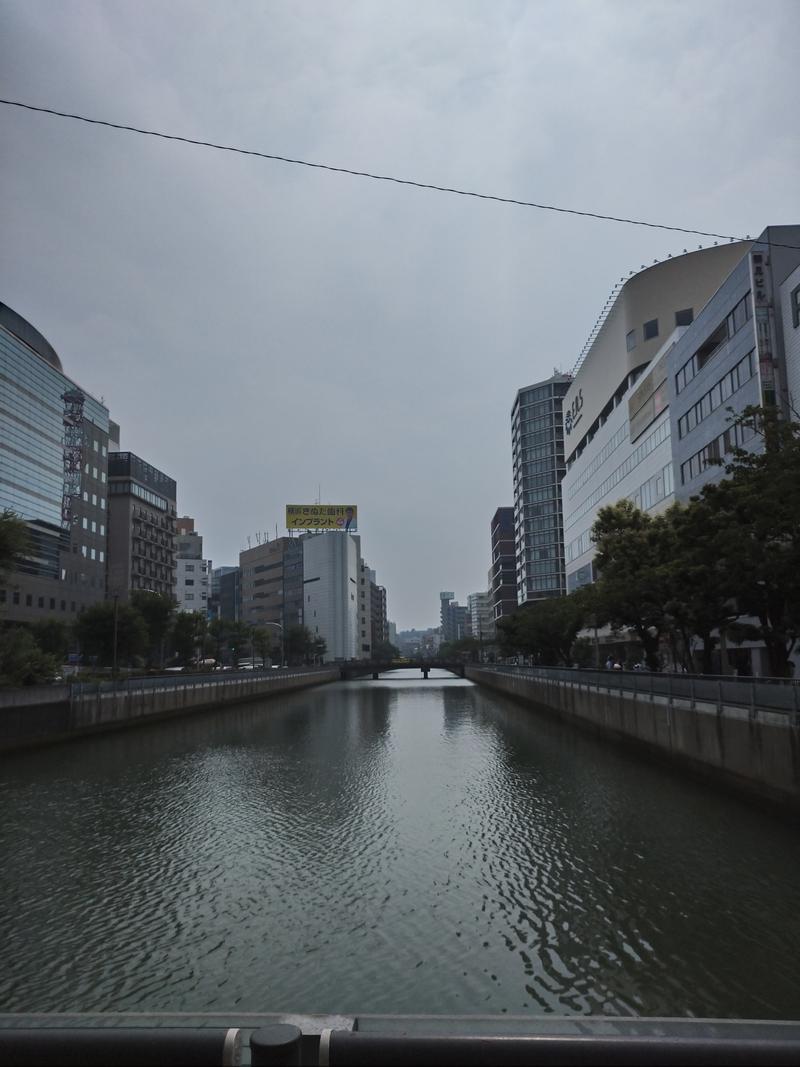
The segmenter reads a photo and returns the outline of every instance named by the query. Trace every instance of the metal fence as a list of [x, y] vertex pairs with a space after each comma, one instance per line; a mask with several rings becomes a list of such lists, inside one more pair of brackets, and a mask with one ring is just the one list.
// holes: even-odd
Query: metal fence
[[193, 691], [214, 686], [233, 687], [257, 681], [282, 680], [329, 672], [326, 668], [311, 667], [307, 668], [273, 668], [218, 671], [200, 674], [185, 674], [177, 672], [164, 675], [135, 677], [97, 682], [78, 682], [69, 684], [71, 700], [87, 695], [138, 693], [146, 691], [167, 691], [177, 689], [187, 689]]
[[739, 678], [728, 676], [719, 676], [608, 670], [593, 670], [539, 667], [522, 667], [506, 665], [481, 665], [476, 669], [530, 678], [549, 683], [568, 684], [576, 687], [608, 692], [631, 692], [648, 700], [665, 699], [670, 703], [676, 700], [689, 703], [692, 708], [698, 705], [712, 705], [720, 711], [727, 707], [745, 708], [755, 717], [759, 710], [793, 715], [796, 720], [800, 720], [800, 680], [769, 678]]
[[66, 682], [59, 684], [0, 690], [0, 708], [20, 707], [67, 702], [71, 703], [86, 697], [111, 695], [138, 694], [145, 692], [164, 692], [178, 690], [196, 691], [213, 687], [226, 689], [243, 686], [255, 682], [266, 682], [313, 676], [317, 674], [330, 674], [330, 668], [320, 667], [302, 668], [275, 668], [220, 671], [198, 674], [173, 673], [162, 675], [131, 677], [122, 679], [94, 682]]

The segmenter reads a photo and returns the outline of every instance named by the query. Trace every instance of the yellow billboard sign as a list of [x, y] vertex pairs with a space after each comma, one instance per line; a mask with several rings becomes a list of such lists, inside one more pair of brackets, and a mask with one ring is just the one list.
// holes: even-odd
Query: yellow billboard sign
[[286, 505], [286, 526], [288, 530], [335, 530], [353, 533], [357, 531], [357, 507], [353, 505], [342, 505], [315, 504], [311, 505]]

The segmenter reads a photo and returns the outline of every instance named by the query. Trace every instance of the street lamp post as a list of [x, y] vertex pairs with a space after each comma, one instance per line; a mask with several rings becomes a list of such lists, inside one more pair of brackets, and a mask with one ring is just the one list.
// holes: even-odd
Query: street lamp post
[[285, 666], [284, 660], [285, 658], [284, 628], [282, 624], [276, 622], [264, 621], [262, 625], [277, 627], [280, 631], [281, 667]]
[[113, 596], [114, 607], [113, 616], [113, 652], [112, 677], [116, 680], [118, 671], [117, 663], [118, 655], [118, 606], [119, 594], [115, 592]]

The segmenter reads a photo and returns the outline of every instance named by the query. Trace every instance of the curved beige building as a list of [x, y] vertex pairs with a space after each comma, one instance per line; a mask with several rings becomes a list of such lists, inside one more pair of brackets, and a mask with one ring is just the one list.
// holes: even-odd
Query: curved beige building
[[566, 592], [570, 592], [594, 580], [592, 526], [600, 508], [627, 496], [645, 511], [658, 511], [672, 503], [675, 495], [669, 404], [668, 360], [673, 347], [750, 248], [750, 242], [738, 242], [689, 253], [647, 268], [624, 284], [565, 395], [563, 404], [566, 471], [561, 486]]

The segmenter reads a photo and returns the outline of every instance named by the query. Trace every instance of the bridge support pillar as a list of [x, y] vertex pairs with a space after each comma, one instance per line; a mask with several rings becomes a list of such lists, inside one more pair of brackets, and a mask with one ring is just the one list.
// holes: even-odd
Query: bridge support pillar
[[421, 668], [423, 675], [424, 679], [427, 680], [429, 675], [429, 670], [431, 669], [427, 667], [423, 667]]
[[377, 681], [379, 677], [379, 673], [377, 671], [373, 671], [372, 674], [372, 679]]

